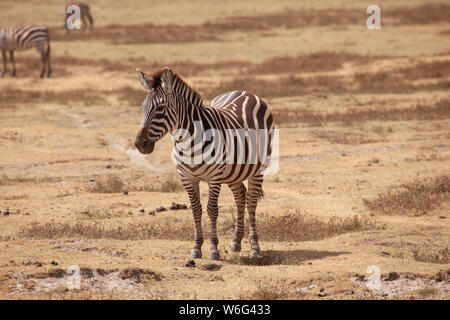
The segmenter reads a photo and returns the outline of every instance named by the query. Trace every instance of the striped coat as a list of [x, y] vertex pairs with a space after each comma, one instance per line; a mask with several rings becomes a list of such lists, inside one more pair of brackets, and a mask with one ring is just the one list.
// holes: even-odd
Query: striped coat
[[6, 74], [7, 68], [7, 51], [10, 55], [10, 60], [13, 66], [12, 75], [16, 77], [16, 69], [14, 57], [14, 51], [25, 50], [35, 47], [41, 56], [42, 64], [41, 78], [44, 77], [47, 70], [47, 76], [50, 77], [52, 71], [50, 59], [50, 40], [48, 28], [42, 25], [32, 24], [33, 25], [4, 27], [0, 29], [0, 49], [2, 53], [3, 65], [2, 77]]
[[[262, 195], [263, 172], [267, 162], [260, 160], [271, 158], [271, 139], [274, 126], [272, 114], [264, 101], [255, 95], [244, 91], [235, 91], [223, 94], [213, 99], [209, 106], [204, 105], [201, 96], [167, 67], [152, 76], [147, 75], [137, 70], [141, 85], [150, 92], [142, 104], [143, 118], [136, 140], [135, 145], [141, 153], [148, 154], [153, 151], [155, 143], [170, 131], [175, 143], [173, 157], [176, 161], [178, 171], [184, 186], [189, 196], [193, 213], [195, 226], [195, 245], [191, 252], [191, 258], [201, 258], [203, 239], [201, 222], [202, 208], [200, 201], [199, 182], [206, 181], [209, 186], [209, 195], [207, 211], [211, 224], [211, 241], [210, 258], [214, 260], [219, 259], [217, 231], [218, 199], [222, 184], [227, 184], [233, 193], [237, 207], [237, 218], [231, 251], [236, 252], [241, 251], [241, 243], [244, 233], [244, 214], [246, 206], [249, 213], [251, 254], [259, 254], [260, 250], [257, 237], [255, 213], [257, 201]], [[260, 132], [266, 133], [267, 140], [255, 139], [238, 134], [232, 135], [232, 133]], [[213, 138], [199, 139], [195, 132], [205, 132], [212, 131], [220, 133]], [[265, 154], [266, 158], [252, 157], [256, 151]], [[187, 157], [178, 157], [179, 153], [187, 149]], [[202, 155], [200, 161], [188, 161], [196, 158], [198, 154]], [[243, 185], [243, 180], [248, 180], [248, 189]], [[212, 148], [214, 152], [208, 153]]]

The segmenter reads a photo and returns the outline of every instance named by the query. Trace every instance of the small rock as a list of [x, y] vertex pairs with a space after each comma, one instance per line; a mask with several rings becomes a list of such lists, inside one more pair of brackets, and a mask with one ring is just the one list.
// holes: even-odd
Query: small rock
[[327, 293], [323, 292], [324, 293], [319, 293], [318, 295], [319, 297], [323, 297], [327, 296]]
[[161, 206], [157, 208], [156, 207], [156, 212], [168, 211], [167, 210], [167, 208], [166, 208], [162, 206]]
[[392, 254], [390, 253], [385, 251], [381, 251], [381, 254], [389, 256]]
[[53, 260], [51, 261], [51, 265], [55, 265], [54, 266], [58, 265], [58, 262], [57, 262]]
[[106, 167], [107, 169], [111, 169], [112, 167], [112, 165], [107, 165]]
[[141, 209], [140, 212], [143, 213], [145, 212], [145, 209]]
[[129, 191], [128, 190], [126, 191], [123, 192], [124, 195], [128, 195]]
[[446, 216], [439, 216], [439, 219], [446, 219]]
[[355, 292], [352, 290], [350, 290], [346, 293], [353, 295]]
[[150, 210], [148, 214], [151, 215], [153, 215], [154, 217], [155, 213], [155, 210]]
[[185, 267], [195, 267], [195, 261], [193, 260], [188, 260], [185, 265]]
[[312, 262], [307, 262], [308, 265], [312, 265]]
[[322, 288], [321, 287], [320, 292], [324, 292], [324, 290], [326, 289]]

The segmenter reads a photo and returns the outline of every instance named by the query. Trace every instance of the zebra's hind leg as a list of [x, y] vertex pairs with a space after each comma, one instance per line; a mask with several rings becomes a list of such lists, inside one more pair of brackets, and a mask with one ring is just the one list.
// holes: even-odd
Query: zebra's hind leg
[[219, 260], [220, 256], [218, 249], [217, 225], [218, 209], [218, 199], [220, 192], [221, 184], [216, 182], [209, 182], [209, 196], [207, 208], [207, 211], [210, 219], [211, 237], [210, 260]]
[[249, 238], [251, 246], [250, 255], [252, 256], [260, 254], [260, 250], [258, 242], [258, 238], [256, 228], [256, 219], [255, 215], [258, 198], [262, 197], [262, 191], [263, 175], [256, 175], [248, 179], [247, 205], [248, 212], [249, 216], [249, 223], [250, 225]]
[[195, 234], [194, 239], [195, 243], [193, 249], [191, 250], [190, 257], [192, 259], [198, 259], [202, 257], [202, 253], [201, 249], [203, 242], [202, 226], [201, 222], [202, 212], [202, 208], [200, 200], [199, 181], [194, 181], [186, 177], [181, 176], [182, 183], [185, 189], [189, 196], [195, 225]]
[[234, 237], [230, 247], [231, 252], [241, 252], [241, 242], [244, 235], [244, 219], [246, 200], [246, 189], [243, 183], [240, 182], [235, 184], [229, 185], [230, 188], [233, 193], [235, 201], [237, 208], [237, 215], [235, 228], [234, 233]]
[[10, 59], [13, 66], [12, 76], [15, 77], [16, 75], [16, 69], [14, 55], [14, 51], [10, 51]]

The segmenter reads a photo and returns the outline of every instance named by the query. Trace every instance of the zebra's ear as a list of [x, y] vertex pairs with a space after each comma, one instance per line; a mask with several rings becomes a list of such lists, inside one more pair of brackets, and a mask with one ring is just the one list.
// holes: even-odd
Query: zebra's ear
[[136, 68], [136, 71], [138, 75], [140, 82], [143, 88], [148, 90], [152, 90], [153, 85], [154, 81], [152, 78], [143, 73], [140, 69]]
[[173, 76], [172, 72], [168, 67], [164, 67], [161, 72], [161, 83], [163, 88], [169, 93], [173, 92], [172, 91]]

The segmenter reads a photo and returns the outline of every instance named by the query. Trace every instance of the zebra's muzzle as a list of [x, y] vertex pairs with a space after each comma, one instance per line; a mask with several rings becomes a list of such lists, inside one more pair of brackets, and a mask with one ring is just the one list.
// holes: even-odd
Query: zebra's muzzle
[[143, 154], [149, 154], [153, 151], [155, 142], [150, 140], [148, 137], [148, 130], [145, 128], [141, 128], [143, 129], [140, 129], [135, 141], [135, 145], [139, 152]]
[[155, 143], [148, 140], [136, 140], [135, 143], [136, 148], [138, 149], [140, 153], [145, 154], [149, 154], [153, 151]]

